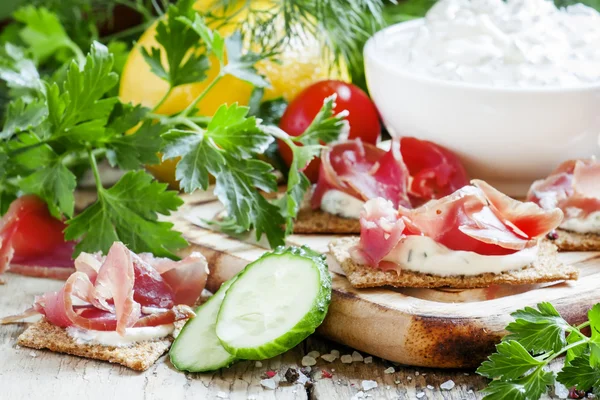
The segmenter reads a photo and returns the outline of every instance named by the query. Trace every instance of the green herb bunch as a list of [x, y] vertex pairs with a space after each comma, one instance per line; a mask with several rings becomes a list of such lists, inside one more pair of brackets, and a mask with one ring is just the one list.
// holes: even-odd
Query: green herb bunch
[[[527, 307], [510, 314], [516, 319], [505, 328], [509, 333], [496, 348], [496, 353], [492, 354], [478, 369], [478, 373], [493, 380], [483, 391], [486, 395], [485, 399], [494, 400], [500, 399], [529, 400], [538, 399], [547, 392], [549, 386], [559, 382], [568, 388], [574, 387], [578, 390], [593, 392], [596, 396], [600, 395], [600, 304], [596, 304], [588, 313], [588, 321], [576, 326], [572, 326], [564, 320], [551, 303], [538, 303], [537, 308]], [[565, 356], [564, 366], [556, 375], [546, 368], [550, 362], [561, 356]], [[592, 335], [588, 337], [581, 331], [589, 326]]]

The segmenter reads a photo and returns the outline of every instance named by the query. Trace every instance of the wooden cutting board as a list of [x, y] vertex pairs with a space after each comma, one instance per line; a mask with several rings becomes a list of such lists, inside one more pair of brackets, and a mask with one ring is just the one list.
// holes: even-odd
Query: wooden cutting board
[[[525, 306], [532, 306], [542, 301], [552, 302], [561, 314], [571, 323], [582, 323], [586, 318], [587, 310], [600, 301], [600, 253], [573, 253], [560, 253], [561, 259], [581, 268], [580, 279], [576, 282], [538, 285], [494, 286], [483, 289], [456, 290], [450, 289], [395, 289], [391, 288], [355, 289], [348, 283], [336, 261], [328, 256], [329, 266], [333, 279], [332, 300], [327, 318], [318, 330], [321, 335], [364, 352], [407, 365], [446, 368], [458, 368], [475, 367], [494, 350], [494, 346], [505, 333], [504, 328], [511, 320], [510, 313]], [[204, 221], [214, 219], [222, 210], [221, 204], [209, 193], [200, 193], [184, 197], [185, 205], [169, 219], [191, 244], [184, 252], [199, 251], [208, 259], [211, 271], [207, 288], [212, 291], [268, 250], [266, 243], [258, 243], [251, 238], [233, 238], [206, 228]], [[339, 235], [291, 235], [287, 241], [290, 245], [305, 245], [326, 254], [328, 242]]]

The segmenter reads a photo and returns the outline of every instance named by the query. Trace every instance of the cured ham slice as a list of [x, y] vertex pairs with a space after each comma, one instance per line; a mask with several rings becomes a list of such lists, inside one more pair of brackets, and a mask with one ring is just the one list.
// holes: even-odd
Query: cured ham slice
[[374, 267], [381, 267], [380, 263], [400, 242], [402, 238], [411, 235], [424, 235], [452, 250], [469, 251], [484, 255], [507, 255], [536, 245], [538, 239], [557, 227], [562, 219], [562, 213], [559, 209], [545, 210], [533, 203], [523, 203], [506, 196], [483, 181], [473, 180], [471, 186], [466, 186], [443, 198], [431, 201], [417, 209], [400, 208], [396, 211], [392, 204], [381, 199], [374, 199], [367, 202], [361, 215], [361, 235], [359, 243], [354, 252], [364, 263]]
[[37, 197], [32, 195], [27, 195], [19, 198], [12, 203], [7, 212], [0, 221], [0, 275], [7, 270], [24, 275], [62, 279], [68, 278], [74, 272], [74, 264], [72, 256], [76, 242], [70, 241], [65, 241], [63, 233], [65, 226], [63, 222], [54, 218], [49, 212], [45, 203]]
[[[52, 324], [64, 328], [74, 326], [85, 330], [115, 331], [123, 335], [127, 328], [135, 327], [164, 325], [194, 316], [190, 306], [196, 302], [205, 286], [208, 270], [205, 258], [200, 253], [193, 253], [181, 261], [175, 261], [157, 258], [145, 254], [141, 257], [131, 252], [121, 242], [114, 242], [106, 257], [95, 254], [82, 253], [75, 261], [76, 271], [67, 280], [62, 289], [57, 292], [50, 292], [36, 298], [32, 309], [26, 311], [21, 317], [31, 316], [33, 311], [43, 315]], [[6, 317], [0, 323], [15, 322], [16, 317]], [[161, 267], [153, 267], [153, 263]]]
[[326, 192], [333, 189], [342, 191], [364, 201], [378, 197], [382, 197], [392, 202], [394, 206], [403, 205], [410, 205], [407, 192], [408, 180], [408, 171], [403, 163], [398, 143], [394, 143], [391, 150], [387, 152], [372, 145], [364, 143], [359, 139], [337, 143], [323, 150], [319, 177], [316, 188], [311, 201], [313, 209], [319, 208], [323, 197]]
[[323, 150], [319, 178], [311, 202], [313, 209], [319, 208], [323, 197], [328, 190], [338, 190], [364, 201], [378, 197], [391, 201], [394, 206], [414, 207], [422, 204], [429, 200], [443, 197], [468, 184], [468, 179], [464, 168], [456, 156], [448, 150], [431, 142], [409, 137], [393, 140], [389, 152], [372, 145], [363, 143], [358, 139], [336, 143]]
[[570, 160], [563, 163], [545, 179], [535, 181], [530, 188], [527, 199], [546, 209], [559, 208], [565, 213], [565, 218], [584, 218], [593, 212], [600, 211], [600, 161], [593, 159], [585, 160]]

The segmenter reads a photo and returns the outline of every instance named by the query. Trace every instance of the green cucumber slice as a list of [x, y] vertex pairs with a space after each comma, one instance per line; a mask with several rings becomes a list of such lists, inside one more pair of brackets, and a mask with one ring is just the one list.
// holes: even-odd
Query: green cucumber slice
[[236, 278], [235, 277], [222, 284], [217, 292], [202, 305], [195, 310], [196, 316], [187, 322], [171, 347], [169, 354], [171, 362], [177, 369], [192, 372], [200, 372], [213, 371], [230, 365], [237, 359], [223, 348], [215, 332], [215, 328], [218, 312], [229, 288]]
[[241, 359], [260, 360], [273, 357], [292, 348], [314, 332], [324, 319], [331, 299], [331, 277], [324, 257], [306, 247], [291, 247], [286, 249], [279, 248], [250, 264], [238, 274], [237, 278], [228, 291], [217, 317], [216, 334], [227, 351]]

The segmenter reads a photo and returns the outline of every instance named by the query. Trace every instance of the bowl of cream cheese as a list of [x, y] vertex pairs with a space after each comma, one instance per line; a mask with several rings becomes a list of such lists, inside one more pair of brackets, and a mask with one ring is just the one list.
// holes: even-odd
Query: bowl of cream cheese
[[472, 177], [484, 179], [510, 194], [523, 196], [532, 181], [545, 176], [564, 160], [600, 156], [600, 13], [582, 4], [559, 9], [549, 0], [440, 0], [429, 12], [425, 18], [394, 25], [375, 34], [365, 45], [365, 68], [369, 90], [387, 128], [393, 136], [409, 135], [436, 142], [452, 150], [461, 158]]

